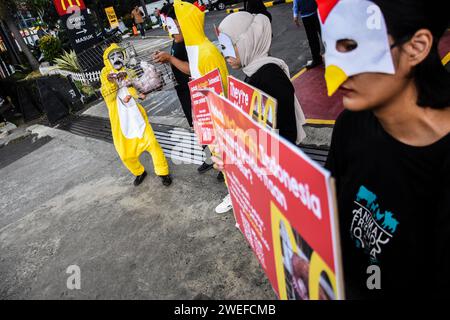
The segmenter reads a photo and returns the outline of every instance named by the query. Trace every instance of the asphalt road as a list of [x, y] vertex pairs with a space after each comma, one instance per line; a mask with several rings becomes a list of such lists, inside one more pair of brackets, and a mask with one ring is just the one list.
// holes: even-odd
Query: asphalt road
[[[292, 16], [292, 4], [284, 4], [267, 8], [272, 15], [272, 27], [273, 35], [271, 55], [283, 59], [288, 65], [292, 76], [299, 71], [301, 67], [311, 56], [308, 43], [303, 25], [298, 27], [293, 23]], [[227, 15], [226, 11], [213, 11], [206, 14], [205, 25], [206, 36], [211, 40], [215, 42], [216, 38], [214, 31], [214, 25], [218, 25]], [[161, 28], [146, 32], [148, 36], [164, 36], [168, 34]], [[243, 77], [242, 71], [230, 71], [234, 76]]]

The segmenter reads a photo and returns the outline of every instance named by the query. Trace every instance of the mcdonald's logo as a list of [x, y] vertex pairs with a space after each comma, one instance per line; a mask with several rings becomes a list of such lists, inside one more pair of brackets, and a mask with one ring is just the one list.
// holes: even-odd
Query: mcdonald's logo
[[57, 11], [60, 16], [63, 16], [67, 14], [67, 10], [72, 6], [76, 6], [80, 8], [81, 10], [86, 9], [86, 7], [83, 0], [53, 0], [53, 2]]

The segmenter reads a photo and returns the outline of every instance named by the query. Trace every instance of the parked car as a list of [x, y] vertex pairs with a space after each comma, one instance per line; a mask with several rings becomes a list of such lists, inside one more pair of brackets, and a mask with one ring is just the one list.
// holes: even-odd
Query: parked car
[[243, 0], [202, 0], [208, 8], [209, 10], [213, 9], [220, 10], [225, 10], [227, 6], [231, 6], [231, 5], [243, 2]]

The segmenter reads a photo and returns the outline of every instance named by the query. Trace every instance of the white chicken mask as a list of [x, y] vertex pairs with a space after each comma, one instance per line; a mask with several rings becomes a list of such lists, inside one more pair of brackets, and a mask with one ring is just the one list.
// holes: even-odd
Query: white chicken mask
[[125, 56], [123, 51], [121, 50], [113, 50], [108, 56], [108, 58], [110, 62], [114, 69], [118, 71], [124, 67], [125, 63]]
[[[373, 2], [366, 0], [317, 0], [322, 30], [322, 38], [325, 48], [325, 78], [329, 97], [333, 95], [340, 86], [346, 81], [348, 77], [362, 73], [369, 72], [392, 74], [395, 73], [388, 36], [386, 24], [380, 8]], [[337, 45], [340, 40], [352, 40], [356, 43], [356, 47], [352, 50], [345, 52], [341, 52], [337, 50]]]
[[222, 54], [225, 58], [232, 57], [232, 58], [236, 58], [236, 54], [233, 43], [230, 37], [226, 34], [220, 31], [216, 25], [214, 25], [214, 30], [219, 42], [219, 48]]
[[167, 31], [171, 36], [173, 35], [180, 34], [179, 30], [173, 18], [165, 16], [166, 15], [160, 15], [162, 21]]

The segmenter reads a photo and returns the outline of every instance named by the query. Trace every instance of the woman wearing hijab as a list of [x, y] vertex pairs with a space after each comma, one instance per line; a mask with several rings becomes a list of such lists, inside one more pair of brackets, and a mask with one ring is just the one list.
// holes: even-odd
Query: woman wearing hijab
[[265, 15], [261, 14], [253, 15], [247, 12], [238, 12], [229, 15], [223, 20], [219, 26], [219, 32], [229, 37], [234, 47], [235, 57], [227, 56], [225, 57], [229, 65], [234, 69], [242, 69], [246, 77], [245, 82], [263, 91], [277, 100], [278, 105], [276, 118], [280, 135], [291, 142], [297, 144], [306, 137], [302, 126], [305, 122], [305, 118], [300, 105], [295, 95], [295, 90], [290, 80], [289, 68], [283, 60], [269, 56], [269, 52], [272, 38], [272, 32], [270, 20]]
[[[227, 53], [231, 50], [222, 50], [227, 62], [233, 69], [242, 69], [246, 77], [245, 82], [263, 91], [277, 100], [277, 112], [276, 117], [280, 136], [294, 144], [300, 143], [306, 136], [303, 126], [305, 119], [302, 109], [295, 95], [295, 90], [290, 80], [289, 68], [283, 60], [269, 56], [272, 37], [272, 32], [270, 20], [266, 15], [260, 14], [253, 15], [247, 12], [237, 12], [226, 17], [219, 26], [219, 33], [229, 38], [234, 47], [234, 57]], [[228, 194], [216, 208], [216, 213], [223, 213], [228, 211], [232, 208], [230, 196]]]

